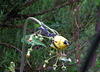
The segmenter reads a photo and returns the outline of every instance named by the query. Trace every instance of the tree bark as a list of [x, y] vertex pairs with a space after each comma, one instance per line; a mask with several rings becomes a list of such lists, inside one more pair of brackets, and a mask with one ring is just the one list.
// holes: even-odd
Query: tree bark
[[[98, 18], [97, 23], [95, 28], [96, 34], [93, 36], [97, 37], [97, 33], [100, 32], [100, 4], [99, 2], [98, 14]], [[95, 66], [97, 55], [96, 51], [93, 56], [93, 58], [91, 64], [91, 68], [94, 68]]]

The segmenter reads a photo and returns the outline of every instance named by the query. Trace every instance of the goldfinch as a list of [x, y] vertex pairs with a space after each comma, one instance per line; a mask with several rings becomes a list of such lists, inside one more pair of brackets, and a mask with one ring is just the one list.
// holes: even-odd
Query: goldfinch
[[68, 40], [65, 38], [61, 36], [54, 36], [54, 40], [52, 42], [50, 46], [55, 49], [58, 49], [63, 50], [67, 48], [69, 44], [68, 45]]
[[68, 45], [68, 40], [67, 39], [63, 37], [49, 32], [44, 25], [40, 25], [42, 26], [38, 28], [41, 29], [43, 34], [47, 36], [48, 37], [53, 37], [53, 39], [50, 46], [55, 49], [58, 49], [63, 50], [67, 48], [69, 44]]

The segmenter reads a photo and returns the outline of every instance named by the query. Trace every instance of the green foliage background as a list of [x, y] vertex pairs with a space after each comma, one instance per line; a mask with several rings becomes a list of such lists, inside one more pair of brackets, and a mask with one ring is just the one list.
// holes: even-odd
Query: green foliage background
[[[25, 21], [26, 18], [22, 17], [24, 16], [19, 17], [15, 17], [17, 16], [10, 18], [9, 16], [7, 19], [7, 15], [14, 7], [18, 6], [16, 7], [21, 11], [17, 13], [20, 15], [27, 15], [39, 13], [56, 7], [68, 1], [69, 0], [39, 0], [29, 6], [25, 8], [22, 7], [24, 3], [28, 1], [29, 0], [23, 1], [25, 0], [14, 0], [16, 1], [11, 0], [7, 1], [8, 0], [1, 0], [0, 3], [0, 38], [0, 42], [7, 43], [15, 46], [19, 49], [22, 50], [22, 45], [21, 41], [23, 33], [23, 29], [15, 25], [21, 25], [23, 28], [23, 25]], [[75, 14], [74, 10], [76, 9], [77, 10], [78, 3], [74, 3], [73, 11], [72, 8], [72, 3], [67, 5], [66, 5], [63, 7], [49, 12], [44, 14], [35, 16], [35, 18], [36, 18], [43, 22], [50, 27], [58, 31], [60, 34], [61, 35], [65, 37], [69, 40], [70, 45], [66, 50], [66, 54], [68, 54], [68, 57], [72, 58], [73, 61], [72, 64], [74, 64], [77, 57], [78, 53], [78, 45], [77, 47], [78, 42], [78, 38], [76, 37], [73, 43], [73, 32], [72, 23], [72, 19], [71, 15], [73, 14], [73, 24], [75, 36], [77, 36], [78, 32], [78, 29], [75, 23]], [[97, 22], [97, 9], [100, 1], [98, 0], [86, 0], [85, 3], [84, 0], [80, 0], [79, 5], [79, 7], [81, 7], [79, 12], [80, 14], [80, 23], [77, 24], [80, 25], [79, 39], [80, 45], [80, 60], [83, 61], [88, 48], [89, 48], [90, 45], [92, 40], [94, 39], [95, 30], [95, 26]], [[19, 69], [21, 60], [21, 53], [15, 49], [8, 47], [4, 45], [0, 44], [0, 72], [5, 72], [7, 71], [11, 61], [12, 61], [15, 63], [16, 67], [16, 72]], [[50, 42], [48, 42], [45, 40], [44, 42], [47, 47], [47, 48], [42, 47], [37, 45], [38, 49], [33, 49], [33, 50], [29, 59], [28, 57], [28, 59], [32, 67], [31, 69], [27, 63], [27, 58], [25, 58], [25, 67], [26, 71], [27, 69], [31, 71], [37, 71], [38, 68], [39, 70], [40, 65], [45, 59], [49, 58], [49, 51], [51, 50], [50, 46]], [[78, 64], [70, 66], [71, 65], [67, 65], [67, 71], [70, 72], [77, 72], [78, 70]], [[37, 30], [35, 26], [34, 28], [34, 23], [30, 20], [28, 27], [31, 30], [35, 31]], [[100, 67], [100, 63], [99, 62], [100, 58], [97, 58], [96, 67], [90, 70], [93, 71], [97, 68]], [[75, 53], [74, 52], [70, 52], [74, 50], [74, 46], [76, 48], [76, 59], [74, 59], [73, 58], [75, 57]], [[45, 70], [41, 69], [44, 71], [49, 71], [54, 72], [54, 70], [45, 69], [47, 70]], [[79, 19], [78, 15], [77, 14], [77, 18], [76, 19], [78, 23]], [[62, 71], [59, 67], [56, 71]], [[27, 46], [26, 49], [26, 54], [27, 52], [29, 46]], [[31, 34], [31, 32], [27, 31], [27, 34]], [[6, 26], [2, 26], [6, 24], [8, 26], [4, 27]], [[47, 67], [51, 66], [53, 65], [49, 65]], [[98, 57], [100, 57], [99, 54]], [[83, 1], [84, 3], [83, 5]]]

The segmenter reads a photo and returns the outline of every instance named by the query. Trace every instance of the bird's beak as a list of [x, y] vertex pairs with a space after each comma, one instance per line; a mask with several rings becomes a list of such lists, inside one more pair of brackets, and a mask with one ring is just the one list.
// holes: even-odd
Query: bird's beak
[[66, 45], [67, 46], [69, 46], [68, 42]]

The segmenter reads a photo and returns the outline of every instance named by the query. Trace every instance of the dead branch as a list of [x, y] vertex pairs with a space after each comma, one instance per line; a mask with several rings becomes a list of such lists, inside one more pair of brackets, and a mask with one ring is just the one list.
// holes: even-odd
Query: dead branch
[[[7, 15], [5, 19], [6, 20], [11, 18], [17, 15], [18, 13], [19, 12], [29, 6], [39, 0], [31, 0], [22, 5], [17, 4]], [[24, 3], [25, 1], [26, 0], [21, 1]]]
[[[19, 24], [14, 25], [10, 25], [4, 24], [0, 24], [0, 26], [4, 27], [8, 27], [19, 28], [23, 29], [24, 28], [23, 25], [17, 25]], [[32, 33], [33, 33], [35, 32], [29, 29], [26, 30]]]
[[39, 0], [31, 0], [27, 2], [22, 6], [25, 8], [29, 6]]
[[55, 10], [59, 9], [65, 6], [66, 5], [71, 4], [78, 1], [79, 0], [75, 0], [73, 1], [69, 1], [61, 5], [51, 9], [38, 13], [34, 14], [26, 15], [27, 14], [18, 15], [18, 17], [22, 17], [23, 16], [25, 18], [33, 16], [34, 17], [35, 16], [44, 14], [49, 12]]
[[15, 46], [7, 43], [4, 43], [0, 41], [0, 44], [10, 48], [16, 49], [17, 51], [21, 52], [21, 50]]

